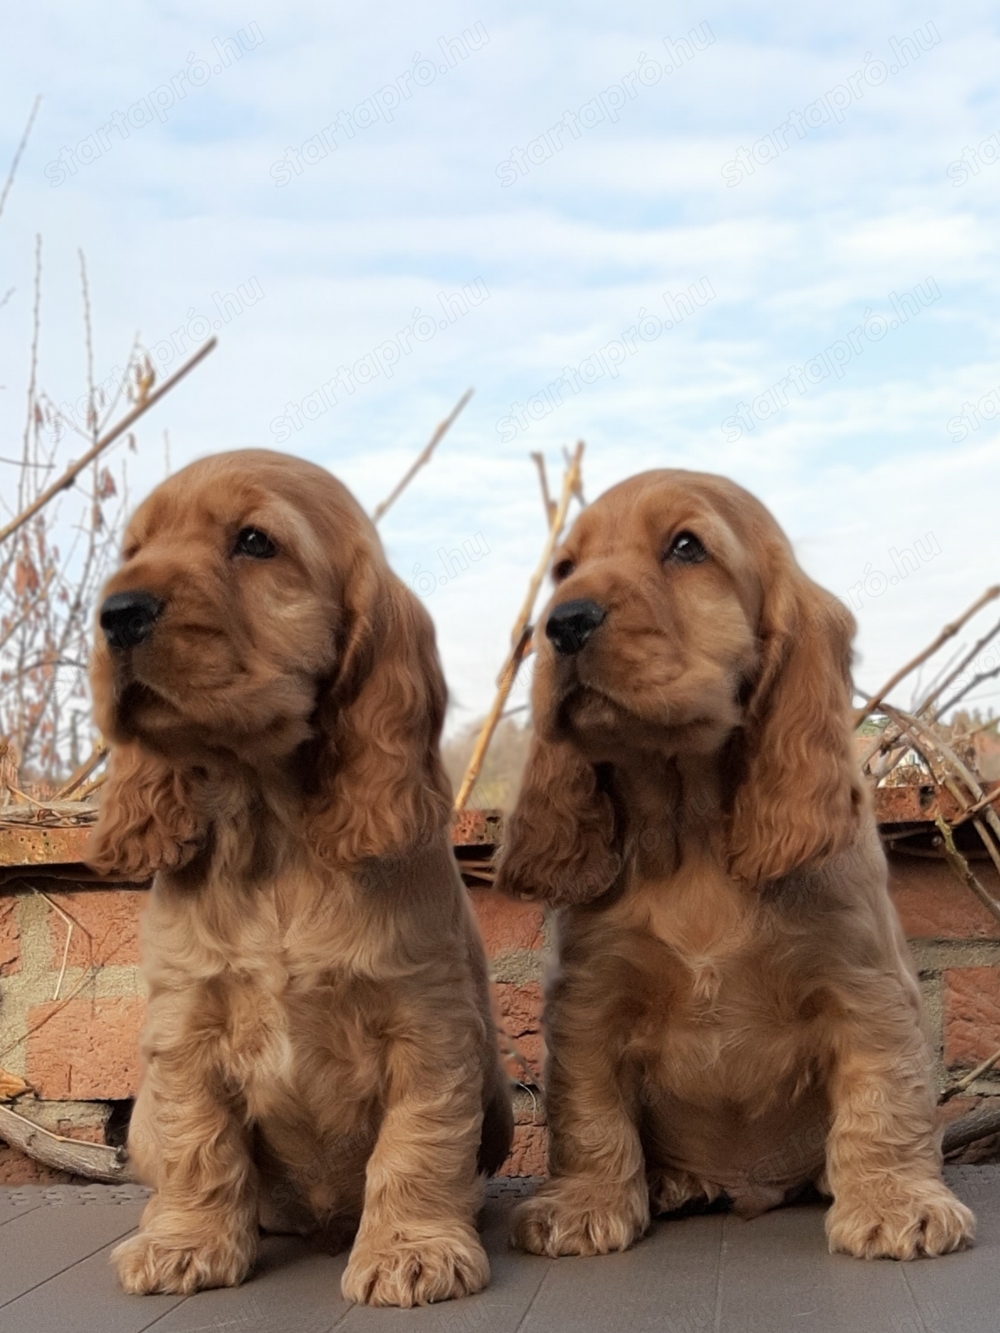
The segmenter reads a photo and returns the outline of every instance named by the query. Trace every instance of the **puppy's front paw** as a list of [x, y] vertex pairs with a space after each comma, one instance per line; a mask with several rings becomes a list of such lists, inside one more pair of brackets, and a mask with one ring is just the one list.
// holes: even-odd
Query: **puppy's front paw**
[[243, 1244], [221, 1243], [212, 1246], [182, 1247], [168, 1243], [152, 1232], [146, 1231], [129, 1238], [117, 1246], [110, 1256], [124, 1290], [129, 1294], [172, 1293], [188, 1295], [203, 1289], [238, 1285], [248, 1275], [256, 1254], [256, 1238], [247, 1237]]
[[612, 1189], [603, 1184], [563, 1179], [550, 1182], [534, 1197], [521, 1204], [515, 1212], [512, 1239], [516, 1246], [531, 1253], [553, 1257], [564, 1255], [597, 1255], [626, 1249], [647, 1230], [650, 1219], [648, 1192], [644, 1180]]
[[827, 1214], [826, 1227], [831, 1251], [847, 1253], [859, 1258], [889, 1258], [908, 1260], [921, 1256], [938, 1256], [963, 1248], [971, 1242], [975, 1233], [975, 1216], [943, 1183], [936, 1181], [917, 1182], [907, 1187], [897, 1180], [884, 1184], [874, 1183], [863, 1198], [852, 1194], [837, 1198]]
[[368, 1305], [409, 1307], [439, 1302], [476, 1293], [489, 1284], [490, 1270], [486, 1253], [472, 1228], [455, 1228], [450, 1231], [435, 1229], [424, 1238], [395, 1236], [360, 1238], [356, 1241], [342, 1279], [342, 1294], [346, 1300]]

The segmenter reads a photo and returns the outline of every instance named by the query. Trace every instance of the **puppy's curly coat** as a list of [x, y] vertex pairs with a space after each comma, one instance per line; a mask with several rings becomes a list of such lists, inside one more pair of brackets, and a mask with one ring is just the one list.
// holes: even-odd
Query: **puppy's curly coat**
[[535, 739], [500, 872], [500, 888], [559, 906], [559, 967], [549, 986], [547, 1099], [552, 1179], [518, 1211], [514, 1239], [536, 1254], [595, 1254], [625, 1248], [646, 1230], [651, 1215], [727, 1195], [746, 1216], [773, 1207], [812, 1183], [834, 1198], [826, 1220], [831, 1248], [864, 1257], [945, 1253], [971, 1240], [975, 1219], [943, 1184], [931, 1062], [922, 1024], [919, 989], [892, 904], [871, 804], [853, 759], [850, 718], [850, 614], [803, 574], [777, 524], [758, 501], [724, 478], [679, 471], [653, 471], [614, 487], [581, 515], [553, 564], [557, 588], [543, 617], [533, 695]]
[[509, 1094], [496, 1051], [483, 950], [454, 861], [448, 833], [450, 799], [437, 751], [446, 695], [429, 616], [390, 570], [372, 525], [344, 487], [316, 466], [266, 451], [243, 451], [204, 459], [167, 480], [138, 510], [127, 529], [122, 566], [107, 585], [92, 670], [97, 721], [114, 748], [88, 860], [99, 870], [154, 880], [143, 935], [149, 1010], [143, 1041], [144, 1077], [130, 1129], [129, 1153], [155, 1191], [136, 1236], [119, 1245], [113, 1257], [128, 1292], [184, 1292], [242, 1281], [254, 1263], [259, 1229], [322, 1230], [339, 1240], [358, 1229], [342, 1284], [349, 1300], [405, 1306], [463, 1295], [484, 1287], [490, 1270], [474, 1226], [482, 1175], [503, 1162], [513, 1130]]

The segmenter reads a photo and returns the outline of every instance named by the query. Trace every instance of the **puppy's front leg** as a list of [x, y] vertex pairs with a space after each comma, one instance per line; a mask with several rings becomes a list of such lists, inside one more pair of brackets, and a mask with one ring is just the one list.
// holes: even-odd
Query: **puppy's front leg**
[[546, 1109], [550, 1138], [550, 1179], [516, 1211], [512, 1239], [522, 1250], [545, 1255], [596, 1255], [626, 1249], [648, 1229], [650, 1218], [649, 1193], [644, 1170], [644, 1157], [634, 1113], [635, 1088], [612, 1047], [610, 1021], [595, 1021], [593, 1014], [570, 1015], [551, 1005], [547, 1023], [550, 1046], [546, 1075]]
[[897, 1006], [881, 1015], [883, 1023], [896, 1018], [896, 1033], [909, 1026], [905, 1045], [889, 1039], [884, 1031], [873, 1044], [871, 1033], [845, 1032], [830, 1085], [833, 1119], [827, 1145], [827, 1180], [835, 1201], [827, 1214], [826, 1227], [831, 1249], [863, 1258], [911, 1259], [919, 1255], [937, 1256], [963, 1247], [974, 1236], [975, 1217], [943, 1183], [934, 1093], [929, 1058], [917, 1023]]
[[377, 1142], [367, 1164], [364, 1206], [360, 1228], [341, 1284], [345, 1299], [370, 1305], [409, 1307], [463, 1296], [483, 1289], [490, 1279], [489, 1264], [474, 1224], [482, 1193], [476, 1165], [482, 1123], [483, 1035], [478, 1017], [471, 1013], [463, 1033], [453, 997], [447, 997], [414, 1023], [410, 1033], [393, 1041], [389, 1051], [388, 1102]]
[[235, 1109], [213, 1095], [214, 1073], [205, 1066], [204, 1050], [159, 1051], [149, 1060], [129, 1131], [129, 1151], [142, 1179], [157, 1187], [145, 1210], [138, 1234], [118, 1245], [111, 1255], [125, 1291], [134, 1294], [161, 1292], [189, 1294], [204, 1288], [238, 1285], [247, 1275], [257, 1254], [257, 1175], [251, 1159], [247, 1131]]

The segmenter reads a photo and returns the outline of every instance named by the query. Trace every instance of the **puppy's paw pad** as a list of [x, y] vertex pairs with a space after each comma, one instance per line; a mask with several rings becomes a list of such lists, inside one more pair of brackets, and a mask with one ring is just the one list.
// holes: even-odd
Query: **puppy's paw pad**
[[342, 1280], [342, 1294], [346, 1300], [367, 1305], [409, 1307], [439, 1302], [477, 1293], [489, 1283], [490, 1273], [487, 1255], [472, 1229], [458, 1236], [412, 1241], [400, 1238], [381, 1247], [364, 1241], [356, 1242]]
[[975, 1232], [975, 1217], [943, 1184], [935, 1183], [915, 1187], [912, 1193], [901, 1195], [893, 1191], [881, 1199], [876, 1188], [871, 1199], [859, 1200], [849, 1198], [835, 1201], [827, 1216], [827, 1231], [831, 1251], [847, 1253], [859, 1258], [889, 1258], [907, 1260], [922, 1256], [936, 1256], [962, 1249], [972, 1242]]
[[129, 1294], [171, 1293], [188, 1295], [203, 1289], [238, 1285], [247, 1275], [254, 1261], [251, 1246], [185, 1248], [169, 1245], [150, 1232], [141, 1232], [116, 1246], [111, 1256], [123, 1289]]
[[530, 1253], [555, 1257], [562, 1255], [594, 1255], [625, 1250], [645, 1231], [649, 1221], [648, 1206], [628, 1195], [613, 1203], [593, 1202], [589, 1204], [578, 1199], [543, 1193], [520, 1205], [515, 1213], [512, 1240], [517, 1247]]

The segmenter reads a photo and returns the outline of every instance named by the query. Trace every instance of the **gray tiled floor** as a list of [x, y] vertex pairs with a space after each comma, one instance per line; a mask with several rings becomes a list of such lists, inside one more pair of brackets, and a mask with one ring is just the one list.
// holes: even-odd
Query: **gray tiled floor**
[[109, 1187], [0, 1190], [0, 1333], [313, 1333], [405, 1330], [420, 1333], [596, 1333], [601, 1330], [671, 1333], [792, 1333], [996, 1333], [1000, 1328], [1000, 1167], [965, 1167], [949, 1171], [951, 1182], [979, 1216], [979, 1240], [974, 1250], [936, 1261], [867, 1264], [826, 1253], [821, 1207], [784, 1208], [748, 1223], [724, 1214], [656, 1224], [648, 1238], [626, 1254], [594, 1259], [545, 1260], [511, 1253], [505, 1243], [507, 1214], [520, 1186], [493, 1185], [484, 1220], [494, 1279], [486, 1293], [468, 1300], [414, 1311], [376, 1311], [348, 1306], [339, 1297], [339, 1280], [346, 1258], [315, 1253], [299, 1241], [282, 1238], [265, 1240], [257, 1272], [243, 1287], [189, 1297], [127, 1297], [119, 1291], [108, 1263], [108, 1251], [137, 1225], [143, 1194], [139, 1189]]

